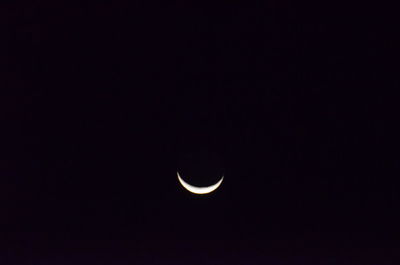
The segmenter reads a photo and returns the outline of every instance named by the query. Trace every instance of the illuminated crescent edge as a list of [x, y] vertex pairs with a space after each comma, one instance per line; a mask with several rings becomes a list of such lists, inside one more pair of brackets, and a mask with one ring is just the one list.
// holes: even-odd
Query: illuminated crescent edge
[[193, 193], [198, 194], [205, 194], [210, 193], [216, 190], [221, 184], [223, 180], [224, 176], [216, 183], [210, 186], [206, 187], [199, 187], [191, 185], [187, 183], [180, 177], [179, 172], [177, 172], [177, 176], [180, 183], [184, 188]]

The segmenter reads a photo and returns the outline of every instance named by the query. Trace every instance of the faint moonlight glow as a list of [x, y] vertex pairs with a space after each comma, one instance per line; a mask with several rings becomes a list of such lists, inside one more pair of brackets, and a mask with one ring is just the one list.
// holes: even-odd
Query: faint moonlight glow
[[187, 183], [180, 177], [179, 172], [177, 172], [177, 176], [179, 181], [184, 188], [193, 193], [198, 194], [205, 194], [210, 193], [214, 191], [220, 186], [222, 182], [224, 177], [222, 175], [222, 177], [217, 183], [207, 187], [198, 187], [191, 185]]

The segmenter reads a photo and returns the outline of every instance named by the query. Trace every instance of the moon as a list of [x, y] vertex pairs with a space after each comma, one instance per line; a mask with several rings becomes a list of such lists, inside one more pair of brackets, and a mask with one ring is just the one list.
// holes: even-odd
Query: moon
[[195, 194], [207, 194], [212, 192], [216, 190], [221, 184], [223, 180], [224, 176], [222, 176], [220, 180], [216, 183], [210, 186], [204, 187], [199, 187], [191, 185], [187, 183], [180, 177], [179, 172], [177, 172], [177, 176], [180, 183], [186, 190]]

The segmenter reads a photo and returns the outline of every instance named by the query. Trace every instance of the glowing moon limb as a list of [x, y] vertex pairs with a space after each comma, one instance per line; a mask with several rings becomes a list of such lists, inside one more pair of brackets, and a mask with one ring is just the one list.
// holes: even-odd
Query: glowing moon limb
[[193, 193], [198, 194], [205, 194], [210, 193], [216, 190], [221, 184], [223, 180], [224, 176], [216, 183], [210, 186], [206, 187], [199, 187], [191, 185], [187, 183], [180, 177], [179, 172], [177, 172], [177, 176], [179, 181], [184, 188]]

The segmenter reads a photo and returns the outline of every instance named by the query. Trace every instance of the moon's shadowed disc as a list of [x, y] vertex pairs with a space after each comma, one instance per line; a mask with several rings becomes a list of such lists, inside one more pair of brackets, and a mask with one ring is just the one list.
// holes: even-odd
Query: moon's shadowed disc
[[198, 150], [194, 151], [182, 153], [178, 162], [178, 170], [181, 177], [188, 183], [192, 185], [200, 187], [204, 187], [212, 185], [218, 182], [224, 174], [224, 170], [222, 164], [220, 156], [214, 152], [207, 150]]

